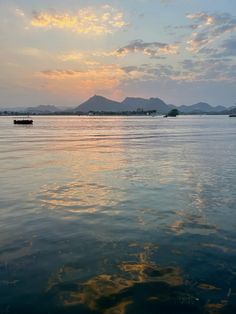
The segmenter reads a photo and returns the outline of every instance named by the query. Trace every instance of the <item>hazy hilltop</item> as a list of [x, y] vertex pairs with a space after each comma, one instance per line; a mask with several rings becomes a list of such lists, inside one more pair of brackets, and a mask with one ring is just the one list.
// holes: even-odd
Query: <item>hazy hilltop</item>
[[75, 108], [75, 112], [86, 112], [93, 111], [114, 112], [135, 111], [138, 109], [143, 109], [144, 111], [149, 110], [157, 110], [158, 113], [166, 113], [175, 106], [168, 105], [162, 100], [158, 98], [152, 98], [148, 99], [132, 97], [127, 97], [121, 102], [114, 101], [107, 98], [101, 96], [95, 95], [77, 107]]
[[132, 110], [137, 110], [137, 108], [142, 108], [146, 107], [148, 100], [146, 99], [135, 97], [128, 97], [124, 99], [121, 103], [122, 104], [124, 108], [130, 108]]
[[75, 112], [87, 112], [92, 111], [117, 112], [122, 111], [121, 106], [121, 105], [119, 102], [108, 99], [102, 96], [95, 95], [74, 109]]
[[36, 107], [30, 107], [26, 108], [26, 110], [25, 111], [29, 113], [34, 114], [32, 113], [39, 114], [54, 113], [59, 112], [62, 110], [57, 107], [53, 105], [40, 105]]
[[203, 102], [200, 102], [189, 106], [183, 105], [184, 106], [179, 106], [178, 108], [181, 112], [186, 113], [192, 113], [213, 112], [217, 112], [224, 111], [226, 108], [222, 106], [213, 107], [207, 103]]
[[124, 110], [130, 111], [134, 111], [138, 109], [142, 109], [146, 111], [151, 110], [156, 110], [160, 113], [162, 113], [164, 114], [174, 107], [175, 106], [168, 105], [162, 100], [159, 98], [153, 98], [147, 99], [131, 97], [127, 97], [122, 103], [125, 107], [124, 106]]

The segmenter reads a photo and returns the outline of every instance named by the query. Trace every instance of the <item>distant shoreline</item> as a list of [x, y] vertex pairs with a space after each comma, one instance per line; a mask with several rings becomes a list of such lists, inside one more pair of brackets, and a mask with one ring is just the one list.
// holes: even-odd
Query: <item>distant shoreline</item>
[[[53, 113], [36, 113], [18, 112], [0, 113], [0, 116], [11, 116], [9, 117], [16, 116], [151, 116], [149, 117], [156, 116], [165, 116], [164, 114], [160, 114], [151, 112], [99, 112], [79, 113], [63, 112], [57, 113], [59, 112]], [[216, 116], [223, 115], [228, 117], [229, 113], [206, 112], [190, 113], [184, 113], [180, 112], [179, 114], [180, 116], [199, 115], [211, 115], [209, 116], [218, 115]]]

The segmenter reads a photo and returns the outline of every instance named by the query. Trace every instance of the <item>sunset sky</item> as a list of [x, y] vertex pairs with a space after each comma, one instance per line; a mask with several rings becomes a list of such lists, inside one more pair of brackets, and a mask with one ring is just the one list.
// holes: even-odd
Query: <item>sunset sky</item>
[[128, 96], [149, 97], [159, 97], [168, 103], [189, 105], [201, 101], [216, 105], [234, 106], [236, 102], [236, 0], [121, 0], [117, 1], [79, 0], [14, 0], [0, 0], [0, 35], [1, 43], [0, 56], [1, 60], [0, 83], [0, 107], [32, 106], [50, 104], [61, 106], [76, 106], [94, 94], [102, 95], [115, 100], [121, 100]]

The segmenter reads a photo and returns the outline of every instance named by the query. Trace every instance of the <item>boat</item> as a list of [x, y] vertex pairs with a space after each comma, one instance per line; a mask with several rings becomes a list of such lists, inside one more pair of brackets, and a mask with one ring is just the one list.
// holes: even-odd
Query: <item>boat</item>
[[236, 114], [230, 114], [229, 117], [236, 117]]
[[14, 119], [14, 124], [27, 125], [31, 125], [33, 124], [33, 120], [28, 117], [26, 118]]

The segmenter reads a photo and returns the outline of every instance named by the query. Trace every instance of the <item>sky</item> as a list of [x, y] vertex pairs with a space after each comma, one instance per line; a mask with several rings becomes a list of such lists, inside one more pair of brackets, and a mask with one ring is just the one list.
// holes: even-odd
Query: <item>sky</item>
[[104, 96], [119, 101], [127, 97], [159, 97], [167, 103], [177, 105], [189, 105], [202, 101], [214, 105], [236, 106], [236, 0], [106, 0], [102, 1], [94, 0], [0, 0], [0, 40], [1, 44], [0, 55], [0, 108], [45, 105], [54, 105], [66, 107], [76, 106], [95, 94]]

